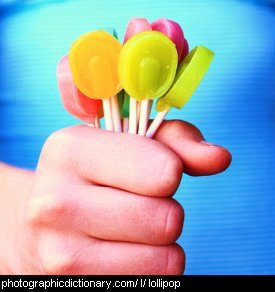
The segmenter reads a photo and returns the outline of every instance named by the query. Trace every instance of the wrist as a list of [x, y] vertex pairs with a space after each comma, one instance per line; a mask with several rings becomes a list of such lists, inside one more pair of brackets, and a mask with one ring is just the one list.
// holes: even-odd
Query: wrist
[[31, 186], [33, 177], [33, 172], [13, 167], [0, 163], [0, 204], [1, 208], [0, 217], [0, 274], [12, 274], [17, 260], [18, 247], [20, 239], [20, 233], [23, 227], [23, 213], [25, 209], [25, 203], [27, 200]]

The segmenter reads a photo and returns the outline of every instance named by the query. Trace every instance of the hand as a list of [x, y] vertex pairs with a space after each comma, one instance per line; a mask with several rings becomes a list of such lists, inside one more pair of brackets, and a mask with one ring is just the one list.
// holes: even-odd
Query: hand
[[26, 207], [21, 206], [23, 213], [18, 227], [21, 231], [18, 240], [14, 242], [15, 258], [12, 273], [19, 274], [166, 274], [183, 274], [185, 259], [184, 251], [175, 243], [182, 231], [184, 212], [181, 206], [171, 197], [175, 192], [181, 180], [183, 170], [192, 175], [208, 175], [220, 172], [227, 168], [231, 160], [229, 152], [221, 147], [201, 143], [203, 137], [195, 127], [187, 123], [175, 121], [164, 123], [153, 140], [133, 135], [112, 133], [83, 126], [67, 128], [52, 135], [45, 144], [33, 181], [32, 190], [25, 199]]

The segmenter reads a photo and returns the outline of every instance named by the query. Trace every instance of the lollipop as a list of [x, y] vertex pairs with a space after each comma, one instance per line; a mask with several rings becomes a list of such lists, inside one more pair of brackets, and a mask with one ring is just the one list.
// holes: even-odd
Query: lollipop
[[184, 34], [182, 29], [180, 25], [177, 23], [173, 21], [163, 18], [159, 18], [161, 19], [158, 19], [152, 23], [152, 28], [153, 30], [161, 32], [171, 39], [171, 40], [176, 46], [178, 54], [178, 59], [180, 62], [184, 46]]
[[146, 133], [146, 137], [150, 138], [154, 136], [161, 123], [171, 108], [171, 107], [175, 107], [180, 109], [186, 104], [197, 88], [205, 75], [214, 57], [214, 53], [208, 49], [202, 46], [198, 46], [191, 51], [181, 64], [179, 68], [174, 82], [171, 88], [166, 95], [158, 100], [157, 103], [156, 108], [159, 113], [158, 114]]
[[132, 37], [141, 32], [147, 31], [151, 31], [152, 29], [150, 24], [147, 19], [143, 18], [132, 18], [128, 23], [126, 30], [124, 39], [124, 43], [125, 43]]
[[91, 126], [95, 126], [99, 127], [100, 123], [99, 122], [99, 111], [102, 106], [102, 101], [98, 100], [94, 100], [89, 98], [80, 92], [76, 87], [73, 81], [72, 76], [69, 65], [68, 56], [64, 56], [59, 62], [57, 68], [57, 77], [58, 85], [62, 102], [65, 108], [69, 113]]
[[180, 63], [186, 58], [189, 52], [189, 45], [187, 40], [185, 38], [184, 40], [184, 44], [182, 53], [180, 61]]
[[179, 59], [179, 63], [181, 63], [184, 58], [188, 55], [189, 51], [189, 46], [187, 41], [184, 37], [184, 33], [180, 25], [177, 23], [168, 19], [160, 18], [152, 23], [152, 29], [156, 31], [159, 31], [163, 33], [173, 41], [176, 46], [178, 54]]
[[[73, 79], [78, 89], [88, 97], [94, 99], [102, 100], [104, 112], [106, 127], [107, 130], [113, 131], [114, 127], [113, 128], [112, 109], [110, 99], [115, 96], [121, 91], [122, 87], [119, 82], [117, 73], [118, 61], [122, 45], [115, 37], [108, 33], [103, 31], [94, 31], [81, 36], [73, 45], [69, 54], [69, 61]], [[116, 113], [119, 113], [118, 103], [114, 104]], [[119, 117], [119, 114], [114, 117]]]
[[178, 59], [177, 51], [174, 44], [165, 36], [162, 33], [154, 31], [150, 31], [148, 32], [142, 32], [128, 40], [121, 51], [119, 62], [118, 71], [119, 79], [125, 90], [132, 97], [130, 100], [130, 118], [129, 133], [136, 134], [136, 119], [132, 119], [132, 116], [136, 117], [136, 100], [142, 101], [141, 106], [140, 121], [141, 121], [139, 133], [141, 135], [145, 135], [148, 121], [149, 99], [153, 99], [164, 95], [170, 87], [175, 77]]
[[[125, 43], [132, 37], [139, 33], [146, 31], [151, 31], [152, 29], [150, 24], [147, 19], [143, 18], [132, 18], [128, 23], [126, 30], [124, 39], [124, 43]], [[136, 113], [136, 117], [135, 118], [132, 114], [132, 121], [137, 119], [137, 125], [139, 121], [140, 111], [140, 103], [136, 103], [136, 99], [131, 99], [132, 107], [137, 107]], [[129, 126], [129, 117], [125, 116], [123, 119], [123, 127], [125, 130], [130, 127]], [[129, 100], [129, 95], [126, 93], [125, 97]], [[134, 111], [132, 111], [133, 115]], [[137, 126], [138, 125], [134, 126], [137, 127]]]

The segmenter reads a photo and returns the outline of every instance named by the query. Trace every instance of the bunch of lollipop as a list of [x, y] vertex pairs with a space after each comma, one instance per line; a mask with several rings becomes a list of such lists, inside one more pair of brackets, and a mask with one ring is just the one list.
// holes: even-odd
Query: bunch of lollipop
[[[176, 22], [165, 19], [159, 19], [150, 24], [145, 18], [134, 18], [128, 23], [123, 45], [118, 41], [115, 29], [107, 29], [90, 32], [81, 36], [73, 43], [68, 56], [63, 57], [58, 65], [57, 72], [58, 85], [64, 107], [70, 113], [92, 127], [101, 128], [100, 119], [104, 117], [106, 129], [110, 131], [137, 134], [152, 138], [172, 107], [180, 109], [184, 106], [196, 90], [207, 71], [214, 57], [214, 53], [203, 46], [197, 46], [189, 54], [189, 47], [181, 26]], [[149, 128], [148, 123], [154, 99], [157, 99], [156, 106], [157, 114]]]

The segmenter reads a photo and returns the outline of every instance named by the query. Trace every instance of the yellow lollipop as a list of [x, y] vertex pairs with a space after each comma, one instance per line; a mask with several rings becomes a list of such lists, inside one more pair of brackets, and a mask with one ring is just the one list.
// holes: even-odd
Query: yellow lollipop
[[123, 45], [114, 37], [110, 34], [104, 31], [94, 31], [81, 36], [72, 46], [69, 55], [70, 66], [75, 84], [80, 91], [90, 98], [103, 100], [103, 105], [106, 122], [106, 128], [109, 130], [113, 130], [112, 112], [110, 98], [117, 95], [121, 91], [122, 87], [119, 81], [117, 72], [119, 55]]
[[203, 78], [207, 72], [212, 61], [214, 57], [214, 53], [210, 50], [202, 46], [198, 46], [191, 51], [183, 61], [180, 65], [177, 73], [176, 77], [172, 86], [165, 96], [160, 98], [157, 102], [156, 108], [159, 113], [158, 114], [146, 133], [146, 137], [150, 138], [153, 137], [160, 125], [171, 108], [171, 107], [175, 107], [181, 109], [189, 100], [199, 85]]
[[122, 49], [119, 60], [118, 71], [119, 79], [124, 89], [130, 96], [130, 118], [129, 133], [136, 134], [137, 126], [136, 112], [137, 100], [141, 102], [141, 106], [139, 132], [140, 135], [145, 135], [147, 127], [149, 112], [149, 100], [159, 97], [164, 95], [170, 87], [175, 77], [178, 60], [177, 50], [173, 42], [162, 33], [154, 31], [149, 31], [140, 33], [128, 40]]

